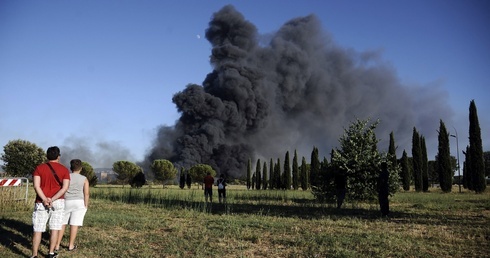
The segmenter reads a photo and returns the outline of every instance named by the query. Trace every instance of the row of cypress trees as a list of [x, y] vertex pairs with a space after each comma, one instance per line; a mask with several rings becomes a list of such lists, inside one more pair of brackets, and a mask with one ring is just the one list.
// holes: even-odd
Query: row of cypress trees
[[298, 164], [298, 156], [295, 150], [291, 168], [290, 161], [290, 156], [289, 151], [286, 152], [283, 166], [279, 157], [275, 163], [271, 158], [268, 166], [266, 161], [262, 163], [260, 159], [257, 160], [255, 171], [256, 172], [252, 173], [252, 166], [250, 158], [247, 167], [247, 189], [292, 189], [297, 190], [301, 188], [304, 190], [308, 189], [310, 182], [310, 174], [314, 174], [317, 169], [310, 170], [315, 167], [315, 164], [319, 164], [318, 157], [318, 150], [315, 146], [312, 155], [312, 165], [308, 165], [305, 158], [303, 156], [301, 165]]
[[[473, 99], [470, 103], [469, 114], [469, 145], [464, 153], [465, 157], [465, 161], [463, 165], [463, 186], [468, 189], [480, 193], [486, 190], [485, 171], [485, 163], [482, 144], [481, 134], [475, 102]], [[416, 191], [428, 191], [429, 182], [428, 173], [430, 163], [427, 158], [427, 150], [425, 144], [425, 138], [419, 134], [414, 126], [412, 140], [412, 165], [409, 159], [405, 150], [404, 150], [400, 161], [402, 186], [404, 190], [409, 190], [412, 175], [414, 186]], [[450, 192], [452, 189], [454, 172], [451, 159], [449, 139], [450, 135], [443, 121], [441, 119], [438, 134], [438, 152], [436, 157], [434, 169], [438, 177], [439, 184], [443, 192]], [[391, 147], [391, 138], [390, 140], [390, 149]]]
[[[438, 176], [439, 184], [443, 192], [451, 192], [454, 172], [450, 153], [449, 134], [443, 121], [441, 119], [438, 134], [438, 150], [435, 162], [429, 162], [427, 152], [425, 137], [419, 133], [415, 127], [413, 128], [412, 143], [412, 155], [411, 162], [404, 149], [401, 159], [397, 161], [395, 150], [396, 150], [393, 132], [390, 134], [389, 157], [392, 157], [391, 163], [393, 167], [400, 166], [400, 176], [401, 184], [404, 190], [409, 190], [413, 179], [413, 184], [416, 192], [429, 191], [429, 169], [430, 163], [434, 164], [433, 169]], [[248, 161], [247, 172], [247, 189], [300, 189], [306, 190], [319, 180], [322, 167], [329, 165], [325, 157], [322, 163], [318, 157], [318, 149], [314, 146], [311, 156], [311, 161], [309, 165], [303, 156], [301, 166], [298, 166], [298, 158], [296, 150], [294, 154], [292, 168], [290, 167], [289, 152], [286, 152], [284, 164], [282, 168], [280, 158], [275, 163], [271, 158], [268, 171], [267, 161], [262, 164], [259, 158], [256, 164], [255, 172], [252, 174], [251, 160]], [[470, 123], [469, 134], [469, 145], [464, 153], [465, 157], [463, 168], [463, 184], [465, 188], [480, 193], [486, 190], [485, 171], [485, 164], [482, 146], [481, 134], [475, 102], [471, 100], [469, 118]]]

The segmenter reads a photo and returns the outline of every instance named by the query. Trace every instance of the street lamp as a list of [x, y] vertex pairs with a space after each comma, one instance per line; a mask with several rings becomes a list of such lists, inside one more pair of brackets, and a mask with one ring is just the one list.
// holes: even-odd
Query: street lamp
[[458, 181], [459, 189], [459, 193], [461, 193], [461, 181], [460, 168], [459, 151], [459, 145], [458, 134], [456, 129], [453, 125], [453, 127], [455, 131], [455, 135], [450, 134], [452, 135], [449, 136], [456, 138], [457, 144], [457, 154], [458, 170]]

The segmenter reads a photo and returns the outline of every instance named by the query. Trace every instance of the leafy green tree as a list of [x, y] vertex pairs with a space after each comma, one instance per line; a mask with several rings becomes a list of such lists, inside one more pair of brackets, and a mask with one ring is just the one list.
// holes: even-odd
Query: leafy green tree
[[200, 182], [200, 183], [203, 189], [203, 183], [204, 177], [208, 174], [206, 173], [210, 173], [210, 175], [214, 177], [216, 176], [216, 172], [210, 165], [204, 164], [196, 164], [190, 168], [188, 172], [194, 182]]
[[255, 181], [254, 183], [256, 184], [255, 188], [258, 190], [262, 189], [261, 188], [261, 178], [262, 180], [261, 171], [261, 163], [260, 159], [257, 160], [256, 169], [256, 173], [255, 171], [256, 176]]
[[79, 173], [87, 178], [90, 187], [93, 187], [97, 185], [98, 180], [96, 176], [93, 168], [88, 162], [82, 161], [82, 171]]
[[298, 162], [297, 151], [295, 150], [293, 159], [292, 172], [292, 181], [294, 191], [299, 189], [299, 169]]
[[314, 147], [311, 154], [310, 171], [309, 180], [310, 178], [310, 184], [312, 187], [317, 186], [317, 183], [320, 171], [320, 163], [318, 153], [318, 149], [315, 147]]
[[[337, 189], [335, 183], [335, 178], [338, 174], [334, 167], [330, 165], [326, 157], [325, 156], [320, 165], [320, 172], [318, 178], [318, 185], [312, 188], [312, 192], [317, 199], [322, 202], [335, 203], [337, 199]], [[333, 150], [331, 154], [332, 156], [334, 151]]]
[[283, 178], [283, 188], [286, 190], [290, 190], [291, 188], [292, 181], [291, 174], [291, 169], [289, 152], [288, 150], [285, 155], [284, 169]]
[[252, 184], [252, 180], [251, 165], [251, 161], [249, 158], [247, 165], [247, 189], [250, 189]]
[[267, 189], [268, 185], [268, 179], [267, 172], [268, 174], [267, 167], [267, 163], [268, 162], [264, 161], [263, 166], [263, 172], [262, 185], [262, 189], [265, 190]]
[[129, 161], [117, 161], [113, 163], [113, 171], [118, 174], [117, 177], [118, 181], [122, 183], [124, 186], [124, 184], [128, 184], [133, 177], [138, 173], [142, 171], [141, 167], [140, 167], [134, 163]]
[[174, 167], [173, 163], [168, 160], [162, 159], [156, 159], [158, 160], [154, 160], [150, 167], [155, 176], [154, 180], [158, 182], [161, 182], [163, 187], [165, 186], [165, 182], [168, 180], [174, 179], [175, 178], [177, 173], [177, 169]]
[[302, 157], [301, 170], [300, 168], [301, 180], [301, 187], [303, 190], [307, 190], [308, 188], [308, 171], [307, 167], [306, 158], [304, 157]]
[[146, 178], [144, 173], [142, 172], [144, 171], [140, 171], [130, 180], [130, 184], [132, 188], [140, 188], [144, 185], [146, 184]]
[[402, 182], [403, 188], [405, 191], [409, 191], [410, 189], [410, 169], [409, 160], [406, 151], [404, 150], [402, 155], [401, 164], [401, 168]]
[[451, 168], [450, 152], [449, 141], [449, 133], [448, 133], [444, 123], [441, 119], [440, 124], [438, 138], [438, 152], [436, 158], [437, 158], [437, 162], [439, 178], [440, 187], [443, 192], [451, 192], [452, 189], [453, 171]]
[[22, 177], [31, 175], [37, 166], [42, 163], [46, 161], [46, 153], [44, 150], [33, 143], [23, 140], [14, 140], [8, 142], [4, 147], [4, 153], [0, 156], [4, 163], [2, 167], [5, 172], [10, 176], [20, 176]]
[[412, 145], [413, 172], [415, 189], [418, 192], [422, 191], [423, 187], [422, 176], [422, 153], [420, 139], [419, 133], [417, 131], [415, 127], [413, 128]]
[[421, 136], [420, 141], [421, 145], [422, 161], [422, 183], [423, 187], [422, 190], [427, 193], [429, 185], [428, 176], [428, 159], [427, 150], [426, 146], [425, 137]]
[[480, 193], [484, 192], [486, 188], [485, 171], [485, 164], [483, 154], [483, 149], [482, 145], [481, 132], [477, 111], [476, 105], [474, 100], [470, 101], [469, 116], [469, 154], [471, 158], [471, 163], [467, 163], [468, 168], [468, 172], [471, 173], [471, 184], [473, 189], [476, 193]]
[[439, 182], [438, 167], [437, 161], [433, 160], [429, 160], [431, 161], [428, 161], [428, 170], [429, 184], [431, 184], [433, 186], [435, 182]]
[[[379, 141], [376, 137], [375, 130], [379, 122], [369, 124], [369, 120], [360, 120], [358, 119], [349, 126], [339, 140], [340, 144], [340, 149], [334, 150], [331, 163], [332, 168], [341, 173], [347, 176], [347, 191], [346, 198], [352, 200], [364, 201], [365, 200], [376, 200], [378, 194], [377, 187], [377, 183], [381, 168], [381, 163], [384, 161], [388, 163], [388, 167], [391, 167], [391, 161], [382, 156], [377, 149], [377, 144]], [[389, 172], [389, 190], [390, 194], [394, 194], [399, 188], [399, 167]]]

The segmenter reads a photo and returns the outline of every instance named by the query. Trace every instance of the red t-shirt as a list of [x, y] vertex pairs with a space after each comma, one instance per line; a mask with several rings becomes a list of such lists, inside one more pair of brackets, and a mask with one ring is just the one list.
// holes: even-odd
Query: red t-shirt
[[[62, 187], [57, 181], [50, 168], [46, 163], [38, 165], [33, 173], [33, 177], [36, 176], [40, 176], [41, 180], [40, 182], [40, 186], [45, 196], [49, 198], [53, 197]], [[64, 179], [70, 180], [70, 176], [69, 171], [65, 166], [57, 162], [50, 162], [51, 166], [52, 166], [61, 182], [62, 184]], [[38, 203], [43, 202], [39, 196], [36, 196], [36, 202]], [[64, 200], [64, 195], [59, 198]]]
[[211, 175], [207, 175], [204, 179], [205, 188], [212, 188], [212, 187], [214, 183], [214, 179]]

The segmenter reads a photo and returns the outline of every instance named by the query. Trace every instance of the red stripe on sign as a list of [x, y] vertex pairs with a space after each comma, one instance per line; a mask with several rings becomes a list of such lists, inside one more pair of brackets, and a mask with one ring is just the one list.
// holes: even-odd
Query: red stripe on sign
[[21, 179], [2, 179], [0, 182], [0, 186], [17, 186], [21, 184]]

